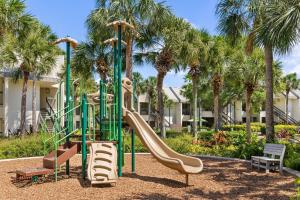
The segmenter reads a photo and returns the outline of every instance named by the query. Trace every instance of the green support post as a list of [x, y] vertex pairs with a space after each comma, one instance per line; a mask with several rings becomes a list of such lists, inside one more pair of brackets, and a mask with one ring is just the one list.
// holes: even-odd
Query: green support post
[[[135, 133], [134, 128], [132, 128], [131, 137], [131, 161], [132, 173], [135, 173]], [[132, 98], [133, 106], [135, 109], [135, 105], [136, 89], [136, 83], [134, 79], [133, 82], [133, 93]]]
[[103, 88], [103, 81], [101, 80], [100, 79], [99, 84], [100, 101], [99, 104], [100, 108], [99, 112], [100, 110], [99, 114], [100, 113], [99, 117], [100, 123], [100, 140], [104, 140], [104, 132], [103, 123], [104, 107], [104, 96], [103, 91], [104, 93]]
[[118, 66], [117, 59], [117, 44], [115, 40], [113, 44], [114, 52], [114, 72], [113, 76], [114, 86], [114, 91], [115, 97], [114, 95], [113, 112], [113, 136], [114, 140], [117, 140], [116, 131], [117, 133], [116, 127], [116, 123], [117, 107], [117, 90], [118, 92], [117, 83], [117, 71]]
[[132, 164], [131, 162], [132, 166], [131, 166], [132, 168], [132, 173], [135, 173], [135, 132], [133, 128], [132, 127], [131, 138], [131, 154], [132, 158], [131, 160]]
[[[66, 82], [65, 80], [66, 88], [66, 111], [64, 112], [68, 113], [65, 117], [65, 121], [66, 135], [69, 135], [70, 130], [70, 118], [69, 120], [70, 114], [69, 115], [70, 105], [70, 80], [71, 72], [70, 59], [71, 55], [70, 48], [70, 42], [68, 42], [66, 43], [67, 59], [66, 76]], [[67, 160], [66, 163], [66, 175], [69, 175], [70, 173], [69, 169], [70, 167], [69, 160]], [[66, 142], [68, 146], [69, 144], [69, 136], [66, 138]]]
[[122, 39], [121, 32], [122, 34], [121, 25], [120, 23], [118, 26], [118, 176], [120, 177], [122, 176], [122, 172], [123, 154], [123, 149], [122, 136], [122, 79], [121, 81], [122, 76], [121, 71], [122, 73], [122, 55], [121, 57], [122, 49], [122, 42], [121, 44]]
[[82, 114], [81, 118], [82, 122], [81, 126], [82, 130], [82, 148], [82, 178], [85, 179], [86, 175], [86, 164], [87, 160], [86, 143], [86, 138], [87, 120], [87, 99], [86, 94], [83, 94], [82, 99], [82, 104], [81, 102], [82, 110]]

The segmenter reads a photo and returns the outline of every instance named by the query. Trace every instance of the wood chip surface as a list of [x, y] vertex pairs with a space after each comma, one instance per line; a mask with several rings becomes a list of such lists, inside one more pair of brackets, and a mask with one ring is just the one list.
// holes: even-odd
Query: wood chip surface
[[31, 181], [23, 181], [16, 184], [13, 178], [17, 169], [42, 166], [42, 159], [22, 160], [4, 162], [0, 162], [0, 200], [24, 200], [45, 200], [49, 199], [54, 200], [58, 199], [63, 200], [71, 199], [78, 200], [118, 199], [122, 200], [141, 199], [157, 200], [158, 199], [169, 199], [173, 200], [186, 199], [266, 199], [274, 200], [289, 199], [296, 194], [294, 182], [295, 178], [288, 174], [281, 175], [277, 172], [272, 172], [266, 175], [263, 170], [259, 171], [250, 169], [249, 163], [236, 161], [223, 161], [212, 159], [203, 158], [204, 168], [202, 173], [195, 175], [190, 175], [190, 182], [191, 186], [186, 187], [185, 183], [185, 176], [160, 164], [150, 155], [136, 155], [136, 174], [131, 174], [131, 159], [130, 155], [126, 155], [125, 160], [125, 166], [123, 169], [123, 176], [117, 182], [116, 186], [104, 185], [95, 186], [91, 187], [88, 180], [84, 182], [81, 178], [81, 157], [78, 155], [71, 159], [71, 177], [67, 177], [62, 174], [59, 177], [59, 181], [55, 182], [51, 176], [44, 179], [40, 179], [38, 183], [31, 183]]

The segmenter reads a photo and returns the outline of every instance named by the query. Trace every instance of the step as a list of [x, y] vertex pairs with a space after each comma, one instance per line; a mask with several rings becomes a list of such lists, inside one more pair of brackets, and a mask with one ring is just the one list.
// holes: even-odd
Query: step
[[[66, 147], [66, 143], [64, 146], [60, 146], [58, 150], [57, 151], [57, 165], [59, 166], [68, 160], [76, 154], [80, 149], [77, 144], [71, 144], [69, 148]], [[50, 154], [46, 155], [43, 159], [43, 167], [45, 168], [54, 169], [55, 167], [55, 151], [52, 151]]]

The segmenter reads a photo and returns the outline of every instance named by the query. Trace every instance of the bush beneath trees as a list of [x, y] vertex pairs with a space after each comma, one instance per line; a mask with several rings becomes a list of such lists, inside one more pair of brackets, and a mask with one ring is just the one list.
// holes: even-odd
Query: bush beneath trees
[[[294, 125], [289, 125], [279, 124], [274, 126], [276, 135], [280, 134], [284, 132], [285, 132], [291, 136], [293, 136], [298, 133], [298, 126]], [[238, 125], [225, 125], [223, 126], [223, 130], [228, 131], [246, 131], [246, 124], [240, 124]], [[265, 124], [261, 123], [251, 123], [251, 132], [260, 132], [263, 134], [265, 134]]]
[[[185, 154], [204, 155], [208, 155], [246, 159], [250, 159], [252, 155], [262, 155], [265, 142], [265, 140], [259, 140], [256, 134], [252, 134], [251, 143], [249, 144], [246, 143], [246, 135], [245, 131], [221, 131], [216, 133], [212, 131], [199, 132], [199, 137], [197, 141], [195, 141], [193, 136], [189, 134], [171, 134], [171, 137], [164, 139], [164, 142], [171, 148], [179, 153]], [[19, 157], [44, 156], [44, 146], [42, 139], [50, 135], [37, 134], [29, 136], [25, 136], [20, 138], [0, 139], [0, 159], [15, 158]], [[281, 140], [279, 141], [287, 146], [284, 161], [284, 165], [290, 168], [300, 171], [300, 144], [292, 144], [286, 140]], [[128, 153], [131, 152], [131, 138], [130, 134], [124, 134], [124, 152]], [[147, 150], [137, 136], [135, 142], [135, 152], [147, 152]], [[46, 152], [50, 152], [53, 148], [53, 144], [51, 142], [46, 145]]]

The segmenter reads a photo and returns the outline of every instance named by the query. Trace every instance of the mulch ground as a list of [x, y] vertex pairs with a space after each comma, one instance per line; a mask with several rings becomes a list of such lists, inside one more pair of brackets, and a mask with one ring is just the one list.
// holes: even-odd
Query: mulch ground
[[49, 177], [45, 180], [41, 180], [37, 183], [32, 183], [29, 181], [23, 181], [19, 183], [15, 183], [13, 178], [15, 170], [29, 167], [41, 167], [41, 159], [24, 160], [0, 162], [0, 199], [6, 200], [11, 199], [39, 199], [43, 200], [48, 199], [55, 200], [72, 199], [76, 200], [91, 199], [120, 199], [124, 200], [139, 199], [173, 199], [171, 200], [183, 199], [268, 199], [272, 200], [287, 199], [295, 195], [294, 177], [288, 174], [282, 176], [277, 173], [264, 174], [264, 171], [250, 170], [249, 163], [236, 161], [223, 161], [204, 158], [202, 160], [204, 164], [204, 169], [202, 173], [190, 176], [190, 182], [193, 186], [186, 187], [185, 183], [185, 176], [160, 164], [150, 155], [136, 155], [136, 175], [130, 174], [131, 166], [130, 155], [126, 155], [125, 166], [123, 169], [123, 177], [120, 178], [115, 186], [105, 185], [91, 187], [88, 181], [83, 181], [80, 178], [80, 169], [81, 157], [77, 156], [71, 159], [72, 171], [71, 177], [68, 178], [61, 176], [59, 181], [55, 183], [53, 177]]

